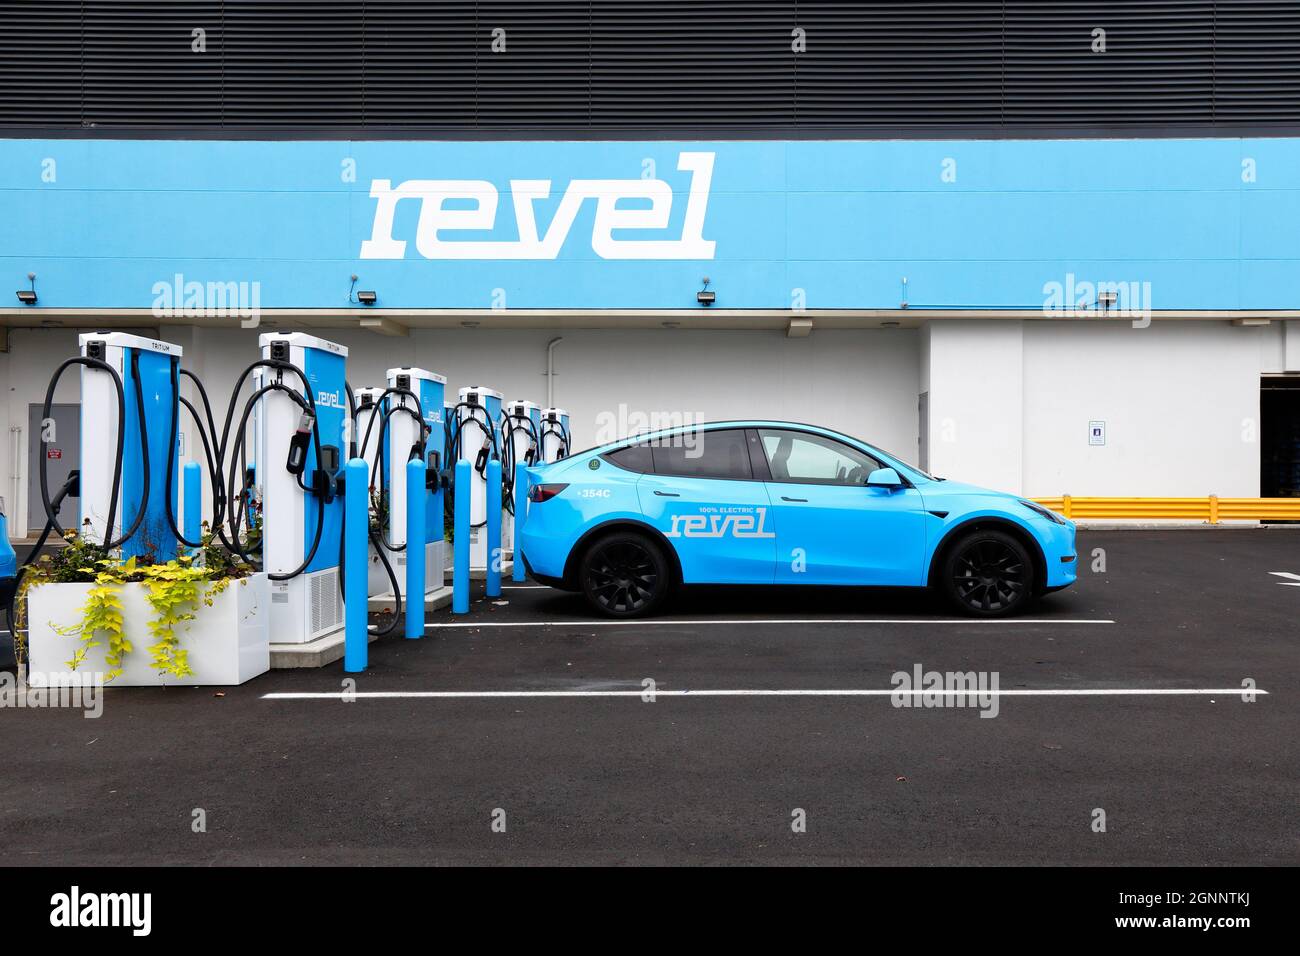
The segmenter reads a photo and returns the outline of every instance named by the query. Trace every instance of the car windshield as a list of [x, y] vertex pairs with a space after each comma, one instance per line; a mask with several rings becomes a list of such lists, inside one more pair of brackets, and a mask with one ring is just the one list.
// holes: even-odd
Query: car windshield
[[900, 465], [909, 473], [931, 481], [943, 481], [944, 479], [937, 477], [906, 461], [897, 456], [875, 446], [862, 442], [868, 449], [889, 460], [892, 465]]

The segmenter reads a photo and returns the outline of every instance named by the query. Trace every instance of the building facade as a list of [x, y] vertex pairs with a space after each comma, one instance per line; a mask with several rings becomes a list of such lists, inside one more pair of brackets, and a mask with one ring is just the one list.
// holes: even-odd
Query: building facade
[[[249, 4], [57, 4], [9, 54], [0, 106], [0, 268], [36, 301], [0, 303], [8, 441], [0, 455], [15, 534], [36, 524], [34, 427], [51, 370], [74, 352], [79, 329], [142, 329], [185, 348], [185, 363], [222, 399], [267, 329], [310, 330], [348, 346], [351, 386], [381, 384], [386, 368], [409, 365], [569, 411], [579, 447], [659, 424], [738, 417], [811, 421], [858, 435], [937, 473], [1028, 495], [1300, 496], [1300, 121], [1267, 74], [1300, 43], [1300, 17], [1284, 6], [1201, 3], [1170, 20], [1157, 3], [1115, 4], [1104, 17], [1005, 3], [914, 5], [668, 4], [657, 21], [635, 4], [369, 5], [342, 18], [364, 38], [361, 56], [317, 3], [260, 23], [268, 38], [248, 39]], [[255, 44], [275, 42], [288, 70], [255, 56]], [[65, 376], [57, 403], [78, 402], [75, 376]], [[394, 27], [402, 7], [436, 18]], [[1280, 66], [1300, 90], [1300, 59]]]

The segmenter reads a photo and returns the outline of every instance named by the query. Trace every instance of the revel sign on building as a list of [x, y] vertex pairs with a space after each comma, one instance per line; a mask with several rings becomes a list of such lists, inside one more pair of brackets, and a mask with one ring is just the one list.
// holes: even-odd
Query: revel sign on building
[[0, 188], [8, 214], [0, 220], [0, 261], [16, 281], [36, 271], [42, 308], [149, 308], [155, 283], [185, 280], [258, 283], [261, 308], [348, 309], [348, 277], [355, 272], [384, 308], [693, 309], [702, 276], [710, 275], [723, 309], [891, 309], [1042, 308], [1051, 283], [1150, 283], [1155, 309], [1289, 309], [1300, 259], [1300, 139], [720, 142], [283, 142], [0, 140]]

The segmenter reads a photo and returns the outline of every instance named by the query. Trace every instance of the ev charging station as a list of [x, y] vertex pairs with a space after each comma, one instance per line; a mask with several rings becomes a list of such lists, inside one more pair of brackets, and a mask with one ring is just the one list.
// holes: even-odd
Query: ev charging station
[[[471, 464], [470, 499], [470, 569], [487, 570], [488, 563], [486, 526], [488, 514], [487, 495], [487, 465], [491, 459], [500, 459], [497, 437], [502, 407], [502, 393], [480, 386], [466, 386], [459, 389], [449, 454], [453, 450], [459, 460]], [[458, 497], [467, 491], [463, 487], [454, 490]]]
[[[119, 407], [117, 386], [108, 370], [81, 365], [80, 442], [80, 533], [96, 541], [115, 540], [134, 527], [121, 546], [123, 559], [150, 556], [162, 562], [175, 558], [177, 542], [169, 524], [168, 507], [175, 516], [177, 480], [174, 458], [177, 430], [172, 418], [174, 398], [174, 366], [180, 362], [182, 347], [129, 333], [97, 332], [79, 335], [80, 356], [105, 363], [119, 375], [125, 407]], [[120, 427], [123, 441], [118, 494], [114, 496], [114, 476]]]
[[[282, 369], [260, 366], [253, 372], [254, 394], [271, 385], [254, 407], [254, 496], [260, 502], [263, 569], [271, 576], [271, 631], [274, 643], [304, 644], [343, 629], [345, 618], [339, 577], [344, 501], [331, 489], [316, 483], [314, 494], [304, 480], [315, 482], [321, 472], [332, 478], [339, 473], [346, 442], [346, 347], [303, 333], [269, 333], [258, 336], [262, 360], [289, 363], [302, 371], [311, 394], [303, 394], [304, 383]], [[298, 392], [315, 411], [314, 423], [308, 411], [271, 383], [279, 383]], [[310, 436], [314, 426], [320, 437], [320, 460]]]
[[388, 414], [383, 448], [385, 497], [388, 507], [388, 520], [383, 542], [388, 546], [399, 581], [404, 581], [407, 541], [407, 508], [412, 497], [407, 486], [407, 461], [423, 451], [428, 474], [434, 480], [423, 496], [426, 511], [425, 572], [426, 596], [443, 588], [445, 560], [443, 505], [439, 477], [445, 456], [444, 407], [445, 376], [422, 369], [404, 367], [387, 370], [387, 384], [391, 391], [385, 402], [389, 408], [412, 404], [403, 391], [411, 392], [418, 399], [423, 425], [411, 414]]
[[361, 444], [368, 433], [378, 434], [379, 423], [376, 417], [381, 410], [380, 403], [384, 392], [383, 388], [355, 388], [354, 392], [355, 410], [355, 419], [353, 427], [353, 435], [358, 448], [358, 454], [366, 460], [369, 473], [374, 474], [376, 469], [379, 450], [377, 440], [372, 440], [368, 447], [362, 448]]
[[515, 400], [506, 404], [500, 427], [503, 464], [503, 476], [506, 487], [506, 508], [502, 520], [502, 549], [504, 555], [512, 555], [514, 548], [514, 529], [515, 525], [513, 484], [515, 480], [516, 464], [530, 466], [541, 462], [540, 434], [541, 424], [541, 406], [526, 400]]
[[[379, 455], [379, 418], [384, 388], [354, 388], [355, 413], [352, 436], [357, 449], [357, 454], [366, 461], [368, 474], [372, 476], [376, 474]], [[385, 594], [391, 589], [389, 577], [373, 548], [368, 561], [368, 596], [373, 597]], [[367, 435], [373, 436], [368, 444], [363, 444]]]
[[567, 411], [556, 406], [541, 410], [540, 450], [542, 463], [551, 463], [568, 456], [572, 450], [570, 427], [569, 428], [570, 417]]

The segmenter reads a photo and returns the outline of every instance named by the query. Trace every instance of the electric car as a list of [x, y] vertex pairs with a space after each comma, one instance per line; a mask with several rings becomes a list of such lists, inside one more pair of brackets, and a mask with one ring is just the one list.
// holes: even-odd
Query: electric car
[[1023, 498], [932, 476], [860, 440], [817, 426], [773, 421], [736, 421], [669, 429], [600, 446], [553, 463], [529, 468], [529, 507], [518, 542], [528, 573], [542, 584], [583, 593], [596, 611], [616, 618], [649, 615], [661, 609], [678, 585], [828, 585], [930, 588], [967, 616], [996, 617], [1020, 613], [1042, 594], [1069, 586], [1076, 578], [1075, 525], [1068, 519]]

